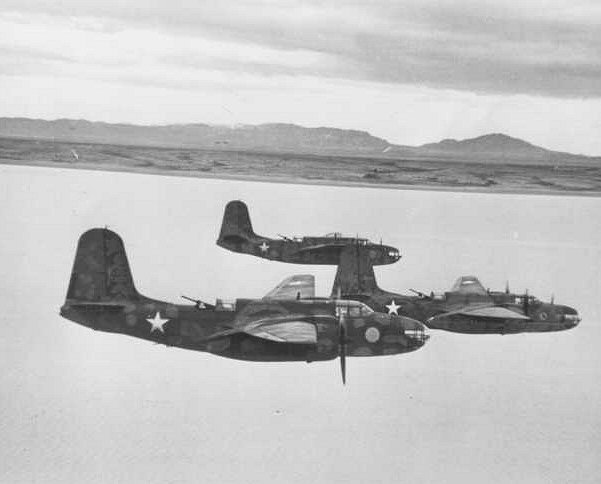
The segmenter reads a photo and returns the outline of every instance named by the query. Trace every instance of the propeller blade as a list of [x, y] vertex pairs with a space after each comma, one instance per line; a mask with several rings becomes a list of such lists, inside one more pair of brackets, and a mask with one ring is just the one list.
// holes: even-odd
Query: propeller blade
[[552, 294], [550, 303], [552, 304], [550, 305], [554, 305], [554, 294]]
[[343, 385], [347, 384], [346, 383], [346, 348], [345, 350], [346, 345], [342, 345], [341, 350], [340, 358], [341, 372]]
[[346, 383], [346, 347], [347, 343], [346, 330], [346, 322], [344, 314], [341, 314], [339, 321], [339, 351], [341, 372], [343, 385], [347, 384]]
[[509, 285], [509, 282], [507, 281], [506, 280], [505, 293], [508, 294], [510, 293]]

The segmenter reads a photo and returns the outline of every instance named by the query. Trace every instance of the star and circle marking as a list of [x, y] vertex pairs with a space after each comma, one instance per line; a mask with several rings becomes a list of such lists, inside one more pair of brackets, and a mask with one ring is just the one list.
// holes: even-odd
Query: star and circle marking
[[266, 253], [268, 251], [269, 247], [269, 246], [264, 240], [263, 242], [259, 247], [262, 253]]

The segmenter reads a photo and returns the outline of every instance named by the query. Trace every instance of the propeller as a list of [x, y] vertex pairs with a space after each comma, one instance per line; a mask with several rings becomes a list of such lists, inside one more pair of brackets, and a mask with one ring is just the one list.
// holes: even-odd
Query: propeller
[[509, 282], [507, 281], [506, 280], [505, 293], [508, 294], [510, 293], [509, 285]]
[[550, 304], [553, 305], [554, 305], [554, 293], [553, 295], [552, 293], [551, 298]]
[[339, 351], [341, 372], [343, 385], [347, 384], [346, 383], [346, 361], [347, 339], [346, 316], [341, 312], [339, 319]]

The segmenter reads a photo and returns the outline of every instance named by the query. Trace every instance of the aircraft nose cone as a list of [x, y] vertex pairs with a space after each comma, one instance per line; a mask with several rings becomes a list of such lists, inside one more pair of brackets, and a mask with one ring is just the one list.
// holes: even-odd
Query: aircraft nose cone
[[423, 346], [427, 342], [430, 337], [428, 328], [420, 322], [411, 318], [401, 317], [401, 324], [405, 335], [409, 336], [416, 345]]
[[563, 321], [571, 327], [575, 327], [580, 323], [581, 319], [580, 315], [578, 313], [575, 309], [568, 306], [561, 306], [562, 313], [562, 317]]

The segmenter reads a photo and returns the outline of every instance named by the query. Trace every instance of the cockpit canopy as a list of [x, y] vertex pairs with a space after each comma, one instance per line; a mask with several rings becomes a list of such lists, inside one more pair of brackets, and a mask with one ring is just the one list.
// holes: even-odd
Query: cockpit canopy
[[352, 300], [336, 300], [336, 316], [340, 317], [341, 315], [353, 317], [364, 317], [374, 313], [373, 309], [361, 302]]
[[528, 303], [529, 304], [539, 304], [540, 300], [534, 296], [524, 295], [516, 295], [514, 299], [514, 304], [518, 305], [522, 305], [526, 303], [526, 299]]
[[236, 307], [236, 301], [234, 300], [226, 300], [218, 298], [216, 300], [215, 310], [218, 311], [228, 311], [232, 312], [235, 311]]
[[369, 244], [369, 240], [364, 238], [353, 237], [345, 236], [342, 233], [338, 232], [331, 232], [333, 233], [329, 233], [324, 236], [326, 238], [331, 238], [336, 240], [339, 239], [353, 239], [353, 240], [356, 244], [364, 246]]

